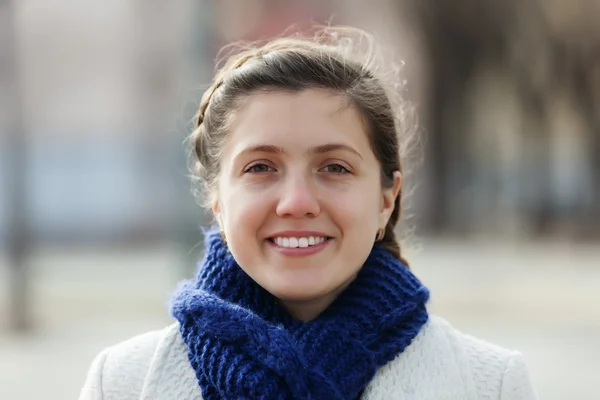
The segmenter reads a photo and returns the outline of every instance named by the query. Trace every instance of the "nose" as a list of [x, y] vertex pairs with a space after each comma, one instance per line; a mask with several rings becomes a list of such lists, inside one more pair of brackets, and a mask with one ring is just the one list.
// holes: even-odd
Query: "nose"
[[277, 215], [281, 217], [306, 218], [315, 217], [319, 215], [320, 211], [320, 207], [318, 199], [316, 195], [314, 186], [310, 179], [303, 175], [299, 174], [296, 176], [289, 176], [285, 185], [282, 185], [281, 193], [276, 210]]

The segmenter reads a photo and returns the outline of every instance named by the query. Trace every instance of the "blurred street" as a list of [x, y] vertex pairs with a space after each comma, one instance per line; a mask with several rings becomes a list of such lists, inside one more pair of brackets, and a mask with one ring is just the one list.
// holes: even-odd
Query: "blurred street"
[[[597, 382], [600, 374], [600, 253], [597, 246], [579, 244], [572, 246], [565, 243], [533, 243], [515, 245], [468, 241], [423, 241], [420, 251], [409, 251], [413, 268], [432, 291], [431, 311], [445, 317], [463, 331], [524, 353], [541, 399], [548, 400], [579, 399], [597, 399]], [[29, 260], [35, 275], [33, 304], [36, 326], [33, 332], [24, 336], [13, 336], [7, 331], [6, 298], [0, 298], [0, 399], [76, 399], [92, 358], [104, 347], [151, 329], [158, 329], [169, 323], [165, 303], [176, 282], [184, 273], [184, 259], [173, 245], [149, 248], [103, 251], [99, 249], [61, 251], [49, 248], [38, 250]], [[0, 263], [0, 293], [5, 293], [7, 265]]]

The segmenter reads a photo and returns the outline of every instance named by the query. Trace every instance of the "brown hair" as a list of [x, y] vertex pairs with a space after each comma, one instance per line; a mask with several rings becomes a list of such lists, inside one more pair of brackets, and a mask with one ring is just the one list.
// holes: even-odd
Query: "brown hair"
[[[392, 187], [394, 170], [402, 172], [400, 156], [408, 147], [408, 138], [401, 143], [399, 138], [404, 120], [405, 103], [399, 98], [398, 81], [393, 80], [392, 85], [384, 86], [383, 74], [378, 73], [382, 65], [372, 36], [359, 29], [343, 27], [325, 27], [317, 29], [314, 37], [296, 35], [279, 38], [266, 42], [226, 48], [225, 50], [234, 49], [217, 70], [211, 86], [203, 95], [196, 118], [196, 126], [189, 138], [192, 147], [191, 156], [192, 178], [203, 183], [205, 207], [211, 203], [210, 195], [214, 196], [217, 191], [221, 154], [232, 113], [239, 107], [241, 101], [257, 91], [282, 91], [297, 92], [312, 88], [323, 89], [342, 94], [363, 118], [373, 152], [380, 164], [382, 187]], [[402, 200], [402, 191], [395, 200], [395, 207], [385, 229], [384, 238], [378, 243], [398, 259], [408, 265], [401, 253], [400, 247], [395, 235], [395, 227], [400, 217]], [[388, 64], [387, 72], [396, 73], [394, 68]]]

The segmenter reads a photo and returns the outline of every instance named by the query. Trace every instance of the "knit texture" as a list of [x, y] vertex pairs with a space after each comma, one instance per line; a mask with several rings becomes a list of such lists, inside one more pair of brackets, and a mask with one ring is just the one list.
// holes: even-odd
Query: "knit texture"
[[205, 257], [200, 266], [196, 281], [182, 283], [173, 297], [172, 314], [180, 322], [180, 332], [188, 350], [188, 356], [202, 391], [202, 399], [356, 399], [375, 375], [378, 367], [385, 365], [406, 349], [428, 319], [426, 308], [429, 292], [410, 271], [388, 252], [375, 245], [355, 280], [318, 318], [306, 323], [295, 320], [278, 304], [277, 299], [252, 280], [237, 264], [217, 232], [208, 232], [205, 241]]

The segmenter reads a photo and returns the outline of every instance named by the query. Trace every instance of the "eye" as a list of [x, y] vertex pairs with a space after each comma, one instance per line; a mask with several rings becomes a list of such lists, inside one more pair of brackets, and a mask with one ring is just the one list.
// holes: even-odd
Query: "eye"
[[244, 169], [243, 173], [261, 173], [275, 171], [275, 169], [271, 167], [264, 163], [257, 162]]
[[338, 163], [333, 163], [335, 164], [330, 164], [324, 167], [322, 170], [326, 172], [337, 174], [347, 174], [352, 172], [349, 169]]

